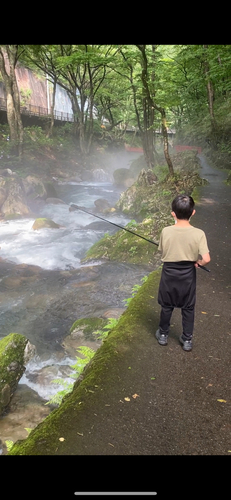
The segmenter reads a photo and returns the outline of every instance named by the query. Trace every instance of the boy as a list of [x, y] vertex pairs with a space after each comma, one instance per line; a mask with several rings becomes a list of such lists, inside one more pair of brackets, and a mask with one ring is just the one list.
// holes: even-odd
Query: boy
[[159, 287], [158, 296], [158, 302], [161, 306], [159, 328], [156, 333], [156, 337], [160, 345], [167, 345], [169, 330], [171, 316], [174, 308], [181, 308], [183, 332], [179, 339], [184, 351], [191, 351], [192, 347], [192, 339], [194, 324], [194, 311], [196, 299], [196, 268], [199, 264], [203, 266], [210, 262], [210, 257], [205, 232], [190, 225], [190, 219], [195, 213], [193, 197], [185, 195], [177, 195], [172, 202], [172, 210], [171, 214], [175, 220], [175, 225], [168, 226], [163, 229], [161, 233], [158, 250], [162, 252], [161, 258], [163, 265]]

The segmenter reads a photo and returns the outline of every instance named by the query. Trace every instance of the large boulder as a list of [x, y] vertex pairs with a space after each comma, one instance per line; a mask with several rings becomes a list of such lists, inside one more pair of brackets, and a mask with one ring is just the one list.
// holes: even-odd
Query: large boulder
[[31, 353], [34, 354], [35, 350], [27, 338], [23, 335], [16, 333], [12, 333], [0, 340], [0, 416], [7, 407], [15, 390], [16, 390], [18, 383], [25, 370], [25, 365], [28, 361], [30, 359]]
[[52, 220], [48, 218], [37, 218], [34, 222], [32, 228], [34, 230], [39, 230], [44, 228], [48, 228], [57, 229], [62, 227], [64, 227], [56, 223]]
[[38, 177], [29, 175], [24, 180], [23, 178], [23, 183], [26, 195], [33, 198], [40, 197], [38, 198], [46, 199], [48, 195], [45, 187], [43, 183]]
[[113, 211], [113, 207], [111, 207], [110, 203], [105, 199], [101, 198], [94, 201], [94, 204], [96, 208], [99, 212], [106, 213]]
[[118, 168], [120, 169], [116, 169], [113, 173], [114, 180], [114, 184], [117, 186], [124, 187], [130, 187], [134, 182], [135, 178], [133, 174], [129, 169], [123, 168]]
[[26, 194], [23, 183], [19, 176], [17, 174], [13, 174], [8, 177], [6, 176], [0, 176], [0, 212], [6, 216], [15, 216], [28, 215], [31, 213], [30, 209], [27, 205], [27, 201]]

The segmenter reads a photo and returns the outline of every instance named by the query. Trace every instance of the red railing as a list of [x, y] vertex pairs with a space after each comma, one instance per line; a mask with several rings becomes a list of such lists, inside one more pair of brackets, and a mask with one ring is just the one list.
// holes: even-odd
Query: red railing
[[125, 144], [125, 149], [126, 151], [139, 152], [143, 152], [143, 148], [139, 147], [132, 147]]
[[186, 150], [197, 150], [199, 155], [200, 153], [201, 155], [202, 148], [200, 147], [195, 146], [179, 145], [175, 145], [174, 147], [177, 152], [183, 151]]

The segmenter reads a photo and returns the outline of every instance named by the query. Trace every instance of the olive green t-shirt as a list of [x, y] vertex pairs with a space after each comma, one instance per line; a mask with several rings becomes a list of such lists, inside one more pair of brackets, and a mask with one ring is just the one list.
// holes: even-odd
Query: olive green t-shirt
[[161, 232], [158, 250], [162, 252], [161, 260], [164, 262], [197, 261], [199, 257], [209, 252], [207, 241], [204, 231], [200, 229], [196, 228], [192, 226], [182, 227], [177, 227], [177, 224], [165, 227]]

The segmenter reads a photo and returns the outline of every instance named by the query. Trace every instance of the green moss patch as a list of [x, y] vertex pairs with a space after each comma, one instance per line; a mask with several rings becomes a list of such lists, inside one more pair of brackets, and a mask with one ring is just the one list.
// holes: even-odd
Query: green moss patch
[[18, 382], [22, 376], [25, 370], [24, 363], [24, 353], [26, 345], [28, 341], [23, 335], [15, 333], [11, 333], [1, 340], [0, 341], [0, 415], [8, 404], [17, 386]]
[[[85, 418], [86, 412], [96, 412], [107, 403], [104, 399], [106, 393], [116, 387], [118, 374], [126, 363], [135, 344], [135, 340], [139, 341], [141, 329], [149, 334], [153, 331], [153, 301], [156, 300], [160, 276], [160, 268], [150, 274], [147, 280], [140, 288], [119, 320], [117, 324], [110, 332], [106, 340], [98, 350], [84, 371], [82, 377], [74, 385], [73, 391], [65, 397], [59, 408], [52, 411], [50, 415], [32, 431], [26, 440], [16, 442], [10, 451], [8, 455], [46, 455], [73, 454], [78, 455], [78, 441], [81, 431], [80, 421], [85, 423], [87, 433], [89, 431], [88, 422]], [[149, 321], [152, 316], [152, 322]], [[158, 323], [158, 317], [155, 322]]]

